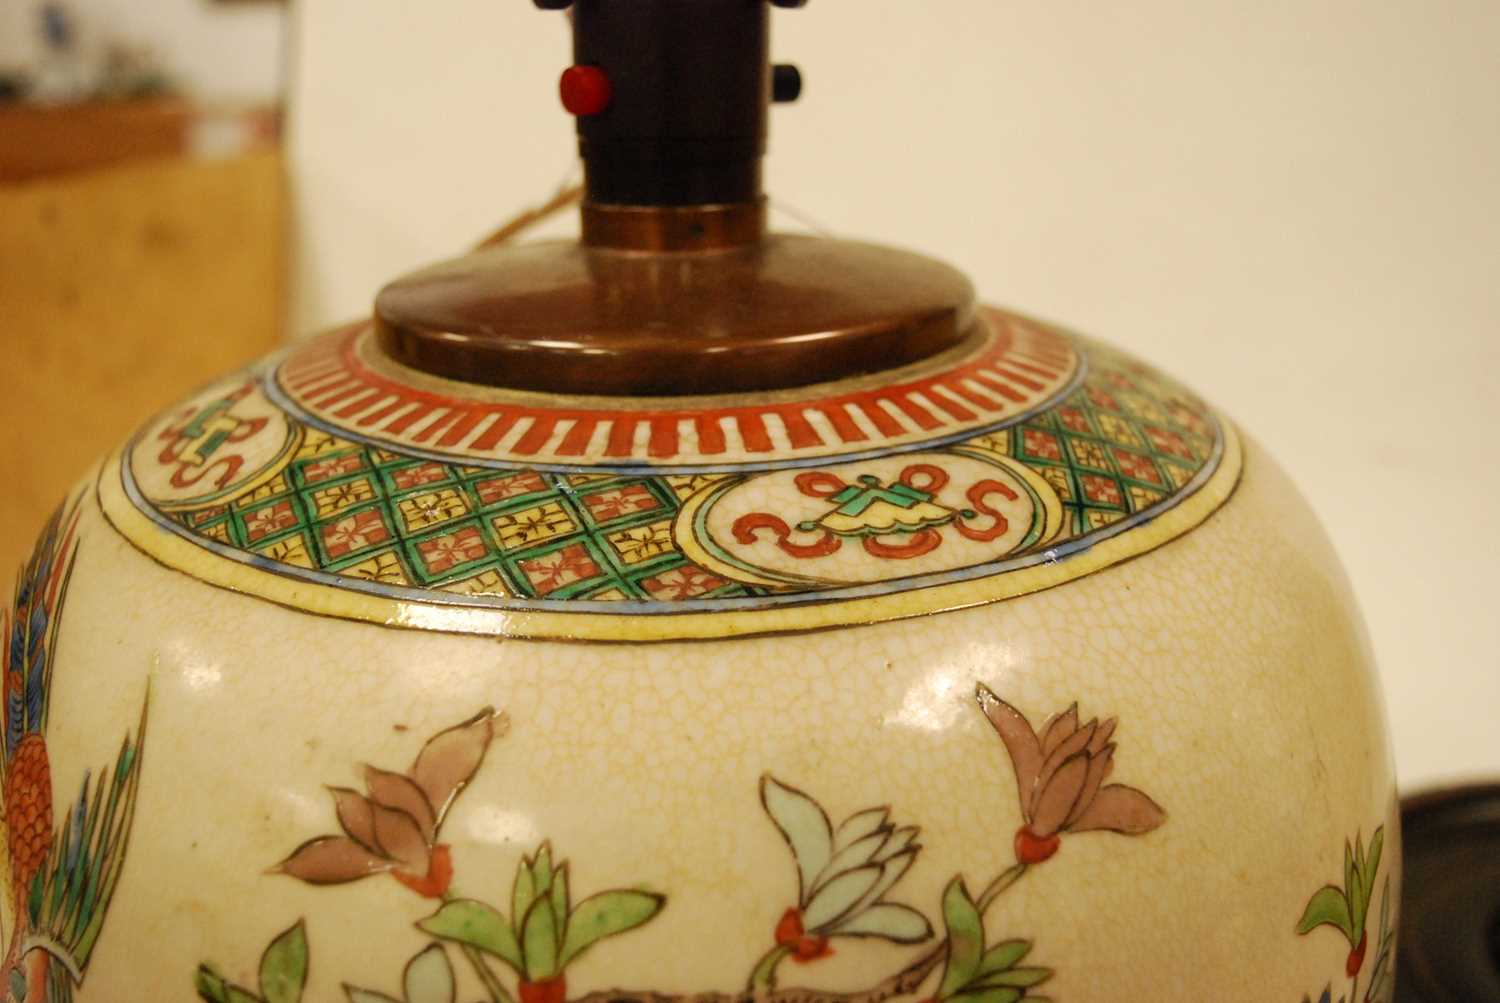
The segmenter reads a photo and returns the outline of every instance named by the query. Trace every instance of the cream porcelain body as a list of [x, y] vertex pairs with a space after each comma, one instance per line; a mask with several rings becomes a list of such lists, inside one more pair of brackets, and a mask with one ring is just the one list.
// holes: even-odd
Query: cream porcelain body
[[[866, 442], [792, 466], [788, 447], [774, 446], [769, 469], [692, 473], [608, 498], [641, 512], [611, 517], [656, 533], [610, 536], [586, 466], [640, 472], [651, 465], [599, 457], [599, 431], [573, 486], [539, 493], [577, 524], [558, 537], [580, 541], [602, 579], [592, 593], [513, 595], [549, 541], [521, 539], [516, 553], [502, 546], [529, 495], [486, 509], [477, 478], [526, 468], [515, 456], [490, 467], [471, 445], [487, 426], [476, 421], [466, 445], [406, 444], [450, 479], [398, 488], [374, 450], [408, 456], [349, 417], [343, 429], [283, 386], [269, 405], [244, 397], [214, 411], [245, 379], [279, 380], [296, 355], [166, 414], [90, 477], [54, 529], [46, 585], [46, 714], [8, 725], [43, 737], [52, 791], [45, 806], [21, 777], [25, 757], [7, 751], [8, 888], [4, 931], [12, 996], [105, 1001], [687, 999], [713, 993], [874, 1003], [880, 999], [1313, 1000], [1387, 998], [1399, 877], [1394, 791], [1381, 709], [1362, 626], [1334, 554], [1304, 503], [1270, 459], [1222, 418], [1210, 473], [1168, 507], [1109, 538], [1070, 550], [1055, 523], [1073, 514], [1030, 448], [1073, 447], [1060, 409], [1112, 371], [1140, 373], [1167, 400], [1179, 391], [1107, 349], [1052, 332], [1083, 368], [1043, 377], [1035, 399], [924, 444], [920, 430], [885, 449], [865, 425]], [[253, 549], [234, 509], [233, 478], [316, 459], [319, 434], [357, 444], [378, 496], [281, 531], [301, 536], [309, 567]], [[210, 464], [240, 422], [288, 421], [302, 430], [292, 452], [249, 457], [231, 477], [221, 551], [200, 548], [212, 491], [122, 488], [122, 463], [187, 442]], [[364, 504], [394, 522], [445, 510], [441, 486], [471, 508], [450, 518], [483, 534], [470, 551], [427, 547], [443, 519], [391, 550], [407, 581], [373, 592], [329, 556], [329, 520]], [[100, 868], [95, 902], [69, 914], [65, 903], [67, 831], [82, 782], [89, 797], [116, 779], [121, 811], [85, 843], [113, 863]], [[479, 553], [462, 589], [422, 586], [414, 563]], [[44, 806], [53, 851], [37, 866], [15, 831]], [[800, 557], [778, 547], [764, 521], [740, 522], [769, 508], [785, 518], [793, 548], [833, 551]], [[962, 578], [969, 547], [1002, 549], [1007, 569]], [[672, 545], [641, 560], [683, 562], [634, 579], [621, 553]], [[1108, 444], [1102, 403], [1088, 401], [1086, 438]], [[700, 612], [705, 585], [743, 600]], [[1140, 447], [1169, 482], [1170, 453]], [[76, 914], [100, 920], [85, 950]], [[621, 587], [646, 598], [590, 598]]]

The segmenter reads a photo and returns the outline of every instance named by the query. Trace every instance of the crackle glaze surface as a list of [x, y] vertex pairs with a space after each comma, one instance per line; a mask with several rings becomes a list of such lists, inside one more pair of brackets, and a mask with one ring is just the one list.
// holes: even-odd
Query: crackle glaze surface
[[[581, 469], [551, 460], [577, 425], [555, 428], [531, 459], [434, 456], [441, 430], [422, 443], [353, 436], [266, 383], [270, 369], [215, 389], [155, 425], [92, 475], [43, 540], [6, 625], [6, 988], [13, 999], [125, 1003], [159, 999], [551, 1003], [598, 999], [878, 1003], [883, 1000], [1217, 1000], [1388, 999], [1399, 858], [1392, 774], [1363, 631], [1335, 557], [1295, 490], [1252, 442], [1163, 378], [1091, 343], [1064, 341], [1075, 366], [993, 421], [856, 455], [830, 453], [724, 470]], [[487, 536], [491, 591], [448, 589], [465, 567], [430, 585], [397, 568], [423, 597], [364, 591], [325, 547], [325, 518], [379, 509], [393, 535], [405, 500], [448, 491], [410, 514], [496, 532], [494, 518], [555, 504], [588, 549], [622, 528], [668, 524], [673, 548], [640, 575], [612, 563], [622, 602], [678, 604], [747, 636], [713, 640], [664, 614], [600, 612], [591, 590], [558, 588], [549, 608], [523, 608], [515, 561]], [[735, 540], [735, 523], [760, 514], [781, 518], [793, 546], [841, 546], [802, 562], [764, 528], [750, 534], [757, 560], [700, 565], [680, 526]], [[301, 540], [306, 560], [257, 552], [236, 490], [296, 501], [277, 541]], [[365, 483], [373, 497], [311, 520], [309, 466], [327, 461], [334, 484]], [[1089, 497], [1075, 453], [1093, 441], [1120, 496], [1113, 508]], [[724, 580], [713, 590], [661, 599], [644, 582], [689, 567]], [[1121, 395], [1179, 403], [1204, 429], [1128, 411]], [[485, 508], [479, 481], [524, 477], [534, 490]], [[653, 638], [653, 643], [575, 643], [547, 617], [580, 620], [577, 636]], [[1150, 459], [1162, 482], [1130, 477], [1114, 447]], [[1182, 482], [1147, 427], [1182, 438]], [[169, 457], [171, 470], [121, 476], [144, 450]], [[1038, 566], [998, 566], [1049, 542], [1058, 552]], [[1130, 448], [1110, 438], [1104, 413], [1145, 440]], [[590, 489], [621, 511], [595, 527]], [[301, 455], [320, 436], [349, 446]], [[628, 444], [651, 450], [651, 421]], [[229, 454], [241, 463], [192, 481]], [[1021, 588], [984, 590], [1044, 570]], [[1090, 383], [1114, 371], [1131, 386]]]
[[1118, 353], [1014, 315], [989, 310], [980, 344], [880, 381], [868, 378], [765, 397], [563, 401], [437, 381], [379, 360], [366, 328], [326, 335], [277, 362], [210, 388], [141, 431], [102, 474], [99, 497], [113, 524], [151, 556], [210, 581], [300, 608], [360, 619], [518, 636], [621, 640], [717, 637], [865, 623], [1005, 598], [1057, 584], [1148, 550], [1203, 521], [1233, 490], [1242, 460], [1234, 429], [1182, 386]]

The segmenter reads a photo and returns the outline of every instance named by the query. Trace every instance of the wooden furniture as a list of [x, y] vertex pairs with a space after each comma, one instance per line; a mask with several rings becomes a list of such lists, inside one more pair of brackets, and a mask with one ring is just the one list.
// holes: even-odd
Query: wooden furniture
[[[281, 157], [272, 151], [211, 163], [176, 157], [0, 187], [0, 425], [12, 431], [0, 444], [0, 467], [12, 477], [11, 489], [0, 496], [0, 568], [15, 569], [50, 510], [89, 463], [167, 399], [270, 349], [282, 335], [284, 203]], [[0, 130], [7, 158], [16, 156], [9, 134]]]
[[173, 98], [132, 101], [97, 102], [61, 107], [22, 105], [0, 106], [0, 184], [125, 163], [149, 157], [179, 155], [187, 149], [196, 111], [187, 103]]

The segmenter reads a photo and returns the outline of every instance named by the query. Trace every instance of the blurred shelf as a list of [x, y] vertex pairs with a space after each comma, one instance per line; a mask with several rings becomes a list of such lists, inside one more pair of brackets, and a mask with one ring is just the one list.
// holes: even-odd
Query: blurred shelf
[[151, 159], [179, 156], [229, 156], [268, 148], [275, 145], [279, 114], [275, 108], [257, 105], [204, 106], [171, 97], [137, 100], [103, 101], [69, 105], [0, 104], [0, 184], [15, 183]]
[[58, 106], [0, 105], [0, 182], [12, 182], [111, 165], [143, 158], [178, 155], [185, 152], [196, 111], [188, 103], [170, 98]]

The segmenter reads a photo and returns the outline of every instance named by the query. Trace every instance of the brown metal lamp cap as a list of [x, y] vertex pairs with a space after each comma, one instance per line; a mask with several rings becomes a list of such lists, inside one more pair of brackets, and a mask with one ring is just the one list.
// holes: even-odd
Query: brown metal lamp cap
[[398, 280], [379, 293], [374, 310], [380, 344], [397, 361], [432, 374], [487, 385], [550, 393], [652, 396], [767, 391], [825, 382], [909, 365], [978, 337], [972, 285], [960, 271], [920, 255], [867, 244], [767, 233], [760, 174], [768, 103], [800, 94], [800, 74], [770, 67], [768, 0], [577, 0], [572, 5], [576, 61], [562, 77], [563, 104], [577, 116], [586, 180], [582, 241], [494, 247]]
[[382, 345], [396, 359], [428, 373], [497, 386], [569, 394], [666, 395], [760, 391], [812, 384], [905, 365], [958, 345], [974, 328], [972, 286], [962, 273], [925, 257], [877, 246], [796, 236], [772, 236], [734, 249], [708, 253], [633, 253], [555, 242], [496, 248], [423, 271], [389, 285], [376, 300], [377, 325]]

